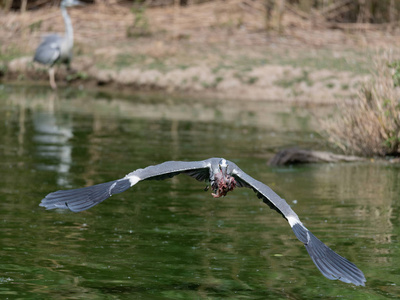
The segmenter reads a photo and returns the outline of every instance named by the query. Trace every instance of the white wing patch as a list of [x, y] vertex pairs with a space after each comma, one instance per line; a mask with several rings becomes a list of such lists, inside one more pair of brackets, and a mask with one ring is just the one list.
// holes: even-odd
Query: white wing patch
[[138, 176], [134, 175], [127, 175], [128, 178], [130, 182], [131, 186], [131, 187], [135, 185], [135, 184], [141, 180]]
[[287, 219], [291, 227], [292, 227], [296, 224], [298, 224], [302, 225], [302, 224], [299, 220], [298, 218], [292, 216], [288, 216]]
[[112, 194], [113, 193], [111, 193], [113, 188], [115, 187], [117, 183], [115, 181], [111, 186], [108, 191], [110, 197]]

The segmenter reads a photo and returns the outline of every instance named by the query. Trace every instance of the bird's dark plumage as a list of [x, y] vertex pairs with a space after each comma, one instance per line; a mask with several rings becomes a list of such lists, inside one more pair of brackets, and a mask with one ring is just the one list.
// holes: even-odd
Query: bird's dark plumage
[[59, 208], [68, 209], [77, 212], [85, 210], [103, 201], [113, 195], [124, 191], [143, 180], [160, 180], [172, 177], [184, 173], [200, 181], [207, 181], [213, 189], [213, 197], [219, 197], [224, 196], [236, 187], [245, 187], [253, 189], [260, 198], [273, 209], [280, 213], [289, 223], [296, 236], [305, 246], [313, 261], [324, 276], [333, 280], [337, 279], [347, 283], [364, 286], [366, 281], [363, 272], [352, 263], [336, 253], [314, 236], [302, 223], [297, 215], [285, 201], [266, 185], [256, 180], [244, 172], [234, 163], [221, 158], [212, 158], [202, 161], [185, 162], [179, 161], [170, 161], [157, 165], [147, 167], [143, 169], [138, 169], [130, 173], [123, 178], [113, 181], [83, 188], [68, 190], [62, 190], [48, 194], [39, 205], [49, 209]]

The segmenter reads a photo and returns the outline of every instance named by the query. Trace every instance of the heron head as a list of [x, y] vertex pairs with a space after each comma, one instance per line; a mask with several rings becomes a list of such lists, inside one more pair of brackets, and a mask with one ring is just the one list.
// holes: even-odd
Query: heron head
[[225, 177], [227, 175], [227, 171], [228, 165], [226, 160], [222, 158], [219, 162], [219, 169]]
[[78, 0], [62, 0], [60, 5], [65, 7], [69, 7], [81, 5], [85, 5], [85, 3]]

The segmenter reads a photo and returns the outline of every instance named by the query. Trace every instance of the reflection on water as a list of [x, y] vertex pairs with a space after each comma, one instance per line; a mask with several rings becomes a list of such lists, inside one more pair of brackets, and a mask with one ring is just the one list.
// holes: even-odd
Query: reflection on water
[[57, 163], [55, 164], [38, 164], [38, 169], [41, 170], [55, 171], [57, 175], [57, 184], [62, 187], [68, 187], [69, 183], [66, 177], [68, 174], [72, 160], [71, 154], [72, 150], [72, 145], [68, 142], [73, 136], [71, 119], [64, 120], [61, 118], [58, 119], [54, 111], [47, 112], [33, 112], [33, 123], [36, 135], [32, 138], [37, 146], [37, 154], [43, 157], [50, 158]]
[[[59, 91], [58, 96], [41, 89], [4, 87], [0, 96], [1, 135], [0, 152], [0, 213], [1, 229], [0, 295], [11, 298], [154, 299], [244, 298], [257, 299], [313, 299], [317, 298], [374, 299], [397, 298], [399, 294], [397, 286], [400, 282], [398, 241], [399, 221], [399, 166], [374, 162], [350, 164], [305, 165], [280, 168], [268, 168], [265, 163], [276, 149], [288, 146], [320, 147], [322, 141], [313, 132], [316, 122], [307, 111], [300, 108], [257, 102], [248, 103], [189, 99], [137, 95], [124, 99], [102, 94], [96, 95], [74, 90]], [[325, 279], [315, 267], [300, 242], [296, 240], [285, 220], [258, 200], [251, 190], [239, 189], [222, 199], [212, 199], [209, 192], [203, 192], [204, 185], [182, 175], [165, 181], [143, 182], [130, 191], [117, 195], [86, 212], [76, 214], [67, 212], [45, 211], [37, 205], [48, 192], [63, 188], [74, 188], [120, 178], [134, 169], [168, 160], [198, 160], [220, 155], [234, 161], [248, 173], [268, 184], [289, 202], [310, 230], [339, 253], [356, 263], [367, 276], [367, 287], [359, 288]]]

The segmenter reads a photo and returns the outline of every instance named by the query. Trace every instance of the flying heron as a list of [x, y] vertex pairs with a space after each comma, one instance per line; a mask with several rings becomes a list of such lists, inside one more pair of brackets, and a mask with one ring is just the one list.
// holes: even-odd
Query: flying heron
[[160, 180], [170, 178], [182, 173], [186, 174], [200, 181], [208, 182], [206, 189], [211, 186], [212, 196], [216, 198], [224, 196], [236, 187], [244, 187], [252, 189], [263, 202], [279, 213], [287, 220], [295, 235], [305, 246], [314, 263], [325, 277], [332, 280], [340, 280], [346, 283], [364, 286], [366, 281], [363, 272], [352, 263], [332, 250], [311, 233], [302, 223], [297, 215], [288, 204], [269, 187], [245, 173], [233, 162], [220, 158], [211, 158], [201, 161], [168, 161], [157, 165], [149, 166], [143, 169], [138, 169], [117, 180], [92, 186], [69, 190], [60, 190], [49, 194], [41, 201], [40, 206], [50, 209], [61, 208], [77, 212], [89, 209], [113, 195], [124, 191], [143, 180]]
[[66, 8], [79, 5], [83, 5], [83, 3], [77, 0], [62, 0], [60, 6], [61, 12], [64, 20], [65, 28], [65, 35], [61, 36], [57, 34], [52, 34], [45, 36], [42, 42], [36, 50], [34, 58], [34, 61], [38, 62], [45, 65], [49, 65], [49, 72], [50, 84], [53, 89], [56, 89], [57, 87], [55, 80], [55, 71], [54, 66], [57, 62], [66, 64], [68, 69], [70, 68], [70, 62], [72, 58], [73, 40], [73, 29], [71, 21]]

